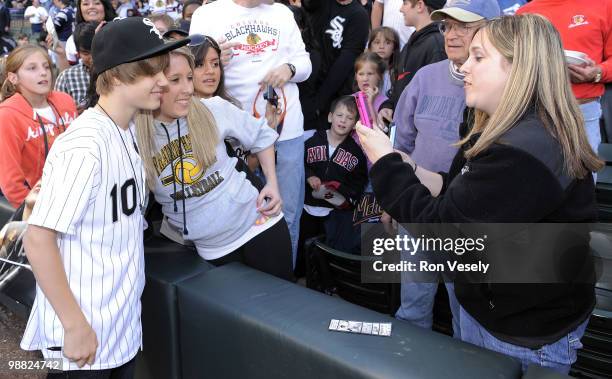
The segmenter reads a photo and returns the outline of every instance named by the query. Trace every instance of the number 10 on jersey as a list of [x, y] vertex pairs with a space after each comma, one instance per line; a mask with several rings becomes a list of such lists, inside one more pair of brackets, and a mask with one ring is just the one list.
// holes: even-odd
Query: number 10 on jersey
[[120, 198], [118, 195], [118, 189], [117, 184], [114, 185], [110, 193], [112, 205], [112, 213], [113, 223], [119, 220], [119, 208], [121, 208], [122, 213], [127, 216], [129, 216], [133, 214], [136, 208], [137, 203], [136, 198], [137, 196], [135, 180], [132, 178], [123, 183], [120, 188]]

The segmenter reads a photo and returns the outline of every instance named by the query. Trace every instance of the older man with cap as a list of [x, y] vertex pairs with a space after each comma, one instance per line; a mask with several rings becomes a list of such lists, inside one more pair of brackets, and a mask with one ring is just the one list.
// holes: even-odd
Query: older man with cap
[[395, 108], [401, 95], [418, 70], [424, 66], [443, 60], [447, 58], [444, 48], [444, 38], [439, 32], [438, 25], [431, 20], [431, 13], [444, 7], [446, 0], [404, 0], [400, 11], [403, 16], [404, 22], [407, 27], [412, 27], [416, 30], [410, 37], [406, 44], [402, 47], [397, 66], [398, 73], [397, 80], [393, 87], [390, 98], [384, 103], [379, 113], [382, 118], [391, 121]]
[[[445, 7], [431, 13], [431, 19], [439, 22], [438, 27], [444, 38], [444, 46], [448, 59], [422, 67], [415, 75], [403, 92], [398, 102], [394, 117], [394, 121], [397, 127], [395, 148], [409, 154], [418, 166], [434, 172], [447, 172], [457, 151], [454, 145], [460, 138], [459, 128], [462, 121], [465, 108], [465, 94], [463, 88], [463, 74], [458, 70], [468, 58], [471, 40], [479, 27], [489, 19], [499, 17], [501, 12], [496, 0], [449, 0]], [[407, 320], [418, 326], [431, 329], [433, 318], [433, 303], [438, 284], [437, 274], [427, 278], [413, 278], [410, 273], [403, 273], [401, 293], [401, 305], [396, 314], [397, 318]], [[454, 294], [453, 282], [447, 282], [446, 286], [453, 315], [453, 327], [455, 337], [460, 337], [459, 320], [459, 306]], [[431, 258], [433, 254], [421, 253], [405, 259], [411, 260], [417, 257], [421, 260]]]

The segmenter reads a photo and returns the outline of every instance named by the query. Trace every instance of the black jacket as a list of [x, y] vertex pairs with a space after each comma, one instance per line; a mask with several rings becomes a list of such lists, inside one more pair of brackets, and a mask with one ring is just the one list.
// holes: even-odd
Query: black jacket
[[[466, 223], [587, 223], [597, 221], [597, 212], [593, 179], [590, 174], [582, 179], [572, 179], [564, 174], [562, 153], [558, 143], [545, 128], [535, 113], [531, 112], [502, 137], [500, 141], [469, 161], [464, 158], [461, 149], [455, 158], [448, 175], [444, 175], [444, 186], [441, 194], [435, 198], [431, 196], [427, 188], [420, 183], [409, 165], [403, 162], [398, 154], [387, 154], [372, 166], [370, 176], [375, 194], [384, 210], [399, 222]], [[534, 348], [556, 341], [589, 317], [595, 303], [594, 285], [585, 281], [561, 281], [557, 284], [483, 284], [468, 281], [455, 282], [456, 295], [462, 306], [482, 325], [497, 338], [513, 344]], [[578, 262], [590, 262], [587, 237], [570, 257]], [[551, 261], [551, 266], [568, 269], [568, 261]], [[586, 277], [593, 278], [592, 266], [584, 265], [587, 269]], [[570, 264], [569, 278], [579, 274]]]
[[[352, 208], [359, 199], [367, 182], [367, 163], [366, 158], [361, 148], [350, 135], [338, 146], [331, 157], [329, 157], [327, 131], [319, 130], [305, 142], [305, 170], [306, 178], [313, 176], [318, 177], [322, 183], [329, 182], [337, 182], [339, 185], [337, 189], [346, 199]], [[330, 203], [324, 200], [312, 198], [312, 190], [308, 185], [305, 194], [305, 204], [314, 206], [333, 207]]]
[[383, 108], [390, 108], [394, 109], [404, 89], [412, 79], [417, 71], [424, 66], [447, 59], [447, 57], [444, 46], [444, 39], [438, 28], [437, 23], [432, 23], [418, 31], [413, 33], [408, 41], [402, 49], [400, 55], [397, 65], [398, 78], [394, 84], [391, 95], [388, 101], [383, 104]]
[[[302, 4], [307, 13], [312, 35], [316, 42], [313, 46], [319, 46], [320, 66], [314, 84], [314, 104], [320, 115], [326, 119], [330, 103], [339, 96], [350, 94], [354, 92], [352, 86], [354, 79], [354, 63], [356, 59], [364, 50], [367, 43], [369, 28], [369, 18], [367, 12], [359, 0], [355, 0], [348, 5], [341, 5], [335, 1], [325, 0], [304, 0]], [[306, 119], [310, 118], [306, 114]]]
[[7, 4], [0, 4], [0, 36], [5, 35], [10, 35], [10, 26], [11, 18], [9, 8]]

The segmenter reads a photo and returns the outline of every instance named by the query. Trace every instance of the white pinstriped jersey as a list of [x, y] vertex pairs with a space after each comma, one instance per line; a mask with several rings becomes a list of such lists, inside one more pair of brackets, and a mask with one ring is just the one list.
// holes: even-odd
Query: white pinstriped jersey
[[[144, 221], [139, 206], [144, 200], [144, 168], [136, 149], [132, 127], [126, 131], [119, 128], [102, 112], [94, 108], [85, 111], [53, 145], [44, 167], [40, 194], [28, 223], [57, 231], [59, 250], [70, 288], [80, 307], [96, 334], [99, 343], [94, 364], [83, 369], [99, 370], [117, 367], [131, 360], [142, 345], [140, 314], [141, 310], [140, 299], [144, 285], [143, 226]], [[63, 326], [41, 289], [37, 286], [36, 297], [21, 344], [22, 349], [41, 350], [46, 358], [63, 358], [63, 370], [79, 369], [75, 363], [69, 362], [60, 351], [52, 351], [48, 348], [63, 346]]]

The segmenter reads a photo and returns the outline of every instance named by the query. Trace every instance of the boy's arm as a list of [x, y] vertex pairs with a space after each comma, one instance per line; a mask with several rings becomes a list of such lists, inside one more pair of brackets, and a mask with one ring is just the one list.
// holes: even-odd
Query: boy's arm
[[26, 255], [34, 273], [37, 282], [55, 311], [61, 322], [64, 329], [64, 340], [63, 353], [65, 357], [73, 361], [81, 368], [86, 363], [90, 365], [94, 363], [96, 351], [98, 344], [96, 335], [78, 305], [70, 289], [64, 268], [61, 261], [59, 249], [57, 243], [57, 231], [33, 225], [29, 225], [24, 238], [24, 244]]

